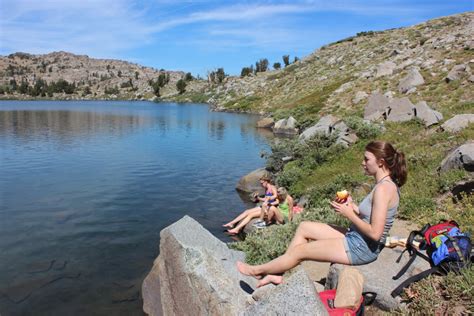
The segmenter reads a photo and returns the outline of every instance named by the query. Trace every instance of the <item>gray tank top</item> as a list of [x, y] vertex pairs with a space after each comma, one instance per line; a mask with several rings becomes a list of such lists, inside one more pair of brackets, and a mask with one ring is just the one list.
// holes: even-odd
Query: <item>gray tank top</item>
[[[359, 212], [360, 212], [359, 216], [364, 222], [370, 223], [371, 214], [372, 210], [372, 200], [373, 194], [378, 184], [383, 183], [381, 182], [389, 181], [395, 185], [396, 185], [392, 180], [387, 178], [381, 181], [374, 186], [372, 190], [363, 200], [359, 205]], [[397, 185], [397, 191], [399, 199], [394, 207], [388, 209], [385, 224], [384, 230], [382, 236], [379, 241], [380, 243], [384, 244], [389, 231], [393, 224], [395, 216], [397, 212], [399, 204], [400, 195], [400, 191]], [[362, 234], [353, 223], [350, 228], [351, 230], [355, 230]]]

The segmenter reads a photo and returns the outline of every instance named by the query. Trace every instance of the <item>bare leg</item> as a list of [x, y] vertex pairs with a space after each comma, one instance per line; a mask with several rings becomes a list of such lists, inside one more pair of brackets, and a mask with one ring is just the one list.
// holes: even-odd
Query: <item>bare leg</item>
[[252, 213], [256, 210], [260, 211], [260, 207], [253, 207], [255, 208], [248, 209], [241, 213], [241, 214], [231, 221], [223, 225], [223, 227], [232, 228], [235, 224], [243, 219], [247, 216]]
[[277, 285], [282, 283], [283, 281], [283, 276], [279, 275], [266, 275], [265, 277], [258, 281], [257, 286], [257, 288], [261, 287], [270, 283], [276, 284]]
[[287, 252], [292, 249], [298, 245], [305, 244], [310, 240], [336, 239], [343, 238], [347, 229], [322, 223], [307, 221], [305, 221], [300, 223], [293, 238], [288, 247]]
[[259, 278], [263, 275], [270, 274], [280, 274], [294, 267], [303, 260], [313, 260], [323, 262], [332, 262], [344, 264], [350, 264], [343, 243], [344, 238], [339, 238], [335, 239], [325, 239], [297, 245], [290, 249], [283, 255], [265, 264], [253, 266], [241, 262], [237, 262], [237, 269], [243, 274]]
[[249, 212], [247, 216], [239, 222], [238, 226], [237, 226], [233, 229], [228, 230], [229, 233], [232, 234], [238, 234], [241, 229], [252, 219], [258, 217], [260, 214], [260, 208], [254, 208], [252, 212]]
[[270, 206], [269, 210], [268, 211], [268, 222], [270, 222], [274, 219], [275, 219], [277, 223], [282, 224], [284, 223], [284, 218], [282, 214], [278, 208], [274, 206]]

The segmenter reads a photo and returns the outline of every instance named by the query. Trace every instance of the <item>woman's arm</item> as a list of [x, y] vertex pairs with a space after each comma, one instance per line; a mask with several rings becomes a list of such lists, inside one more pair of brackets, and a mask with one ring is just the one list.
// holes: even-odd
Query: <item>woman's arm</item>
[[364, 235], [376, 241], [380, 239], [383, 234], [388, 209], [391, 198], [394, 194], [396, 189], [393, 185], [387, 182], [378, 185], [373, 194], [372, 199], [372, 210], [370, 223], [363, 221], [354, 211], [352, 204], [348, 203], [341, 203], [331, 202], [331, 205], [340, 213], [351, 221], [358, 229]]

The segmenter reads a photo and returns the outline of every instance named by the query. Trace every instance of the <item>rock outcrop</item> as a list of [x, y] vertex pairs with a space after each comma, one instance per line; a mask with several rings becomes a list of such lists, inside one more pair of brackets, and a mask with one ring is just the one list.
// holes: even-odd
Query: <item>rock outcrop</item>
[[244, 253], [237, 251], [231, 250], [222, 242], [213, 236], [192, 218], [186, 216], [177, 222], [162, 230], [160, 234], [160, 254], [155, 261], [152, 269], [145, 279], [142, 286], [143, 304], [143, 311], [149, 315], [328, 315], [319, 298], [312, 282], [304, 270], [300, 268], [281, 285], [277, 287], [270, 285], [253, 292], [257, 282], [254, 278], [241, 275], [236, 268], [236, 261], [244, 261]]
[[296, 127], [297, 122], [296, 121], [293, 117], [290, 117], [286, 119], [282, 119], [278, 121], [274, 124], [273, 129], [274, 134], [287, 135], [294, 135], [298, 134], [298, 130]]
[[351, 132], [347, 125], [343, 121], [336, 117], [331, 115], [328, 115], [323, 117], [314, 125], [306, 129], [299, 137], [299, 141], [302, 143], [318, 134], [330, 135], [337, 132], [338, 138], [336, 142], [346, 147], [350, 146], [358, 140], [357, 134]]
[[239, 284], [239, 280], [243, 280], [253, 287], [257, 284], [253, 278], [241, 276], [235, 265], [238, 260], [244, 260], [244, 254], [230, 249], [206, 230], [192, 218], [185, 216], [181, 220], [162, 230], [160, 234], [160, 254], [154, 263], [152, 270], [145, 279], [142, 286], [143, 308], [148, 315], [238, 315], [249, 303], [250, 296], [242, 290]]
[[313, 283], [310, 279], [305, 271], [301, 268], [297, 268], [295, 273], [290, 276], [284, 283], [263, 294], [256, 303], [251, 306], [242, 314], [246, 316], [261, 315], [328, 315], [327, 311], [319, 298]]

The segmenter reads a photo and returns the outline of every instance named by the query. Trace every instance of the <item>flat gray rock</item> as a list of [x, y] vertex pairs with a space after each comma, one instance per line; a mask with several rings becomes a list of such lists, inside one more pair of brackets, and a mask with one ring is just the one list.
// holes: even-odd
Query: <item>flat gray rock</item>
[[445, 79], [445, 81], [449, 83], [449, 82], [453, 81], [458, 80], [466, 73], [467, 67], [465, 64], [459, 64], [461, 65], [456, 65], [452, 68], [448, 74]]
[[396, 68], [396, 64], [390, 61], [386, 61], [378, 65], [376, 71], [375, 77], [378, 78], [383, 76], [392, 75], [395, 68]]
[[415, 105], [415, 116], [419, 118], [426, 124], [424, 125], [428, 127], [439, 123], [443, 118], [442, 114], [440, 112], [432, 110], [425, 101], [421, 101]]
[[404, 97], [399, 99], [392, 99], [389, 104], [389, 108], [386, 112], [386, 117], [387, 121], [398, 122], [404, 122], [413, 119], [415, 113], [414, 111], [415, 107], [408, 98]]
[[249, 316], [258, 315], [293, 315], [297, 316], [304, 315], [328, 315], [328, 314], [316, 291], [313, 283], [302, 268], [297, 268], [297, 271], [281, 284], [264, 293], [259, 300], [245, 310], [241, 315]]
[[381, 119], [383, 116], [390, 103], [390, 99], [387, 97], [377, 92], [369, 96], [367, 105], [364, 109], [364, 119], [371, 121]]
[[421, 85], [425, 83], [424, 79], [417, 69], [415, 68], [411, 68], [408, 73], [399, 83], [398, 88], [401, 93], [405, 93], [409, 91], [411, 89], [417, 86]]
[[[374, 292], [377, 294], [374, 304], [381, 309], [389, 311], [399, 308], [404, 308], [399, 297], [393, 298], [391, 293], [398, 285], [411, 276], [430, 268], [429, 263], [420, 258], [416, 259], [405, 274], [398, 280], [393, 280], [392, 277], [395, 276], [410, 258], [406, 251], [397, 265], [396, 261], [402, 252], [403, 248], [384, 248], [376, 261], [366, 265], [355, 266], [363, 275], [365, 280], [363, 291]], [[329, 273], [327, 278], [326, 289], [332, 289], [337, 287], [337, 282], [339, 274], [345, 266], [341, 264], [333, 264], [330, 268]]]
[[310, 127], [300, 134], [299, 139], [300, 142], [304, 142], [304, 141], [313, 137], [317, 134], [319, 133], [327, 135], [331, 134], [333, 132], [335, 124], [340, 121], [339, 119], [334, 116], [330, 115], [326, 115], [321, 118], [316, 124]]
[[474, 123], [474, 114], [461, 114], [455, 116], [447, 121], [441, 125], [441, 128], [446, 131], [455, 133], [460, 131], [465, 128], [470, 124]]

